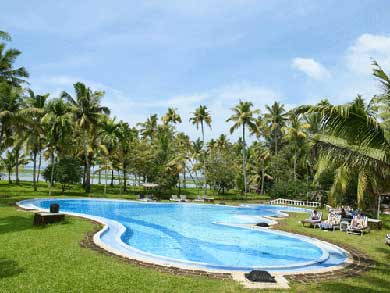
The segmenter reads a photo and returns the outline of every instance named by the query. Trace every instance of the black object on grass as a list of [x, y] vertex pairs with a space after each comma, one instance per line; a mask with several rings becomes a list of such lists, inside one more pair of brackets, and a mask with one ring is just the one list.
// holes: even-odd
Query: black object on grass
[[50, 213], [58, 213], [59, 211], [59, 204], [57, 203], [53, 203], [51, 204], [50, 205]]
[[272, 283], [276, 283], [275, 278], [268, 273], [267, 271], [259, 270], [254, 270], [249, 273], [246, 273], [245, 276], [247, 279], [253, 282], [263, 282]]

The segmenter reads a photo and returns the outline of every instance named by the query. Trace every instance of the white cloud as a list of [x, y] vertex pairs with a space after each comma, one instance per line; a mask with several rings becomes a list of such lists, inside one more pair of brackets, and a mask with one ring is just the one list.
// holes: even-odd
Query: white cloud
[[365, 75], [370, 75], [372, 71], [372, 67], [371, 64], [373, 59], [377, 60], [384, 68], [390, 67], [390, 36], [369, 34], [362, 34], [354, 43], [354, 44], [347, 49], [346, 54], [346, 62], [348, 69], [354, 72]]
[[310, 58], [302, 58], [298, 57], [293, 59], [291, 65], [293, 68], [303, 72], [309, 77], [317, 80], [321, 80], [329, 78], [331, 74], [330, 73], [322, 64]]

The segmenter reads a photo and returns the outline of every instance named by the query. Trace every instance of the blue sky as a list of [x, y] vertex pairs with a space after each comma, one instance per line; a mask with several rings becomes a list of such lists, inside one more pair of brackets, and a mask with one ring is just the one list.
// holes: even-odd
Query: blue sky
[[349, 102], [358, 92], [368, 98], [379, 89], [370, 74], [370, 58], [376, 58], [389, 73], [390, 69], [390, 13], [387, 1], [256, 1], [252, 0], [212, 1], [40, 1], [21, 1], [13, 0], [2, 4], [2, 11], [0, 15], [0, 29], [10, 32], [14, 41], [8, 45], [19, 49], [24, 53], [17, 61], [29, 70], [31, 87], [38, 92], [50, 92], [54, 98], [62, 90], [71, 91], [73, 82], [81, 80], [93, 88], [107, 91], [103, 102], [110, 107], [113, 115], [132, 124], [145, 120], [152, 113], [163, 114], [168, 106], [177, 107], [184, 120], [179, 129], [188, 132], [194, 139], [200, 133], [188, 123], [189, 114], [200, 104], [207, 104], [213, 117], [213, 128], [206, 133], [207, 139], [228, 132], [229, 126], [225, 121], [230, 114], [230, 109], [239, 99], [250, 100], [260, 109], [276, 100], [281, 101], [289, 107], [304, 103], [315, 103], [325, 96], [335, 103]]

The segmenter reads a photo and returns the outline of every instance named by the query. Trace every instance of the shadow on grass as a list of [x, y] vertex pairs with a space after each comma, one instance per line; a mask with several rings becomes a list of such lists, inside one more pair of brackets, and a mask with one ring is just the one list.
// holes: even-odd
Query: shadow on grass
[[33, 227], [33, 219], [30, 217], [10, 216], [6, 216], [8, 217], [0, 217], [0, 234], [3, 234], [11, 232], [16, 232], [34, 228]]
[[17, 262], [9, 259], [4, 258], [0, 258], [0, 279], [13, 276], [18, 274], [24, 271], [22, 268], [20, 268]]

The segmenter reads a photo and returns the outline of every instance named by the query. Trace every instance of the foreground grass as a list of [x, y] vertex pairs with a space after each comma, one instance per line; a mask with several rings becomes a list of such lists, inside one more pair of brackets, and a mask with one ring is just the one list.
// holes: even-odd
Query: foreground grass
[[[245, 291], [239, 284], [231, 280], [216, 280], [199, 277], [187, 277], [168, 274], [126, 263], [117, 259], [80, 246], [80, 242], [88, 232], [96, 228], [94, 224], [86, 220], [68, 217], [66, 223], [49, 225], [44, 228], [32, 227], [33, 214], [27, 212], [19, 211], [13, 206], [14, 202], [25, 198], [47, 196], [47, 190], [43, 190], [36, 193], [32, 192], [29, 184], [25, 183], [21, 186], [11, 188], [6, 184], [0, 184], [0, 292], [146, 292], [226, 292]], [[301, 214], [293, 214], [288, 218], [281, 220], [280, 229], [292, 232], [303, 233], [333, 242], [357, 248], [367, 253], [378, 262], [377, 267], [359, 277], [305, 285], [293, 283], [291, 291], [310, 292], [387, 292], [390, 287], [390, 248], [384, 245], [384, 233], [390, 233], [390, 216], [385, 217], [385, 230], [373, 231], [363, 237], [348, 235], [340, 231], [328, 232], [306, 228], [302, 228], [298, 221], [307, 215]], [[85, 196], [84, 192], [75, 188], [70, 196]], [[117, 194], [108, 194], [108, 197], [118, 197]], [[124, 198], [131, 198], [128, 194]]]

